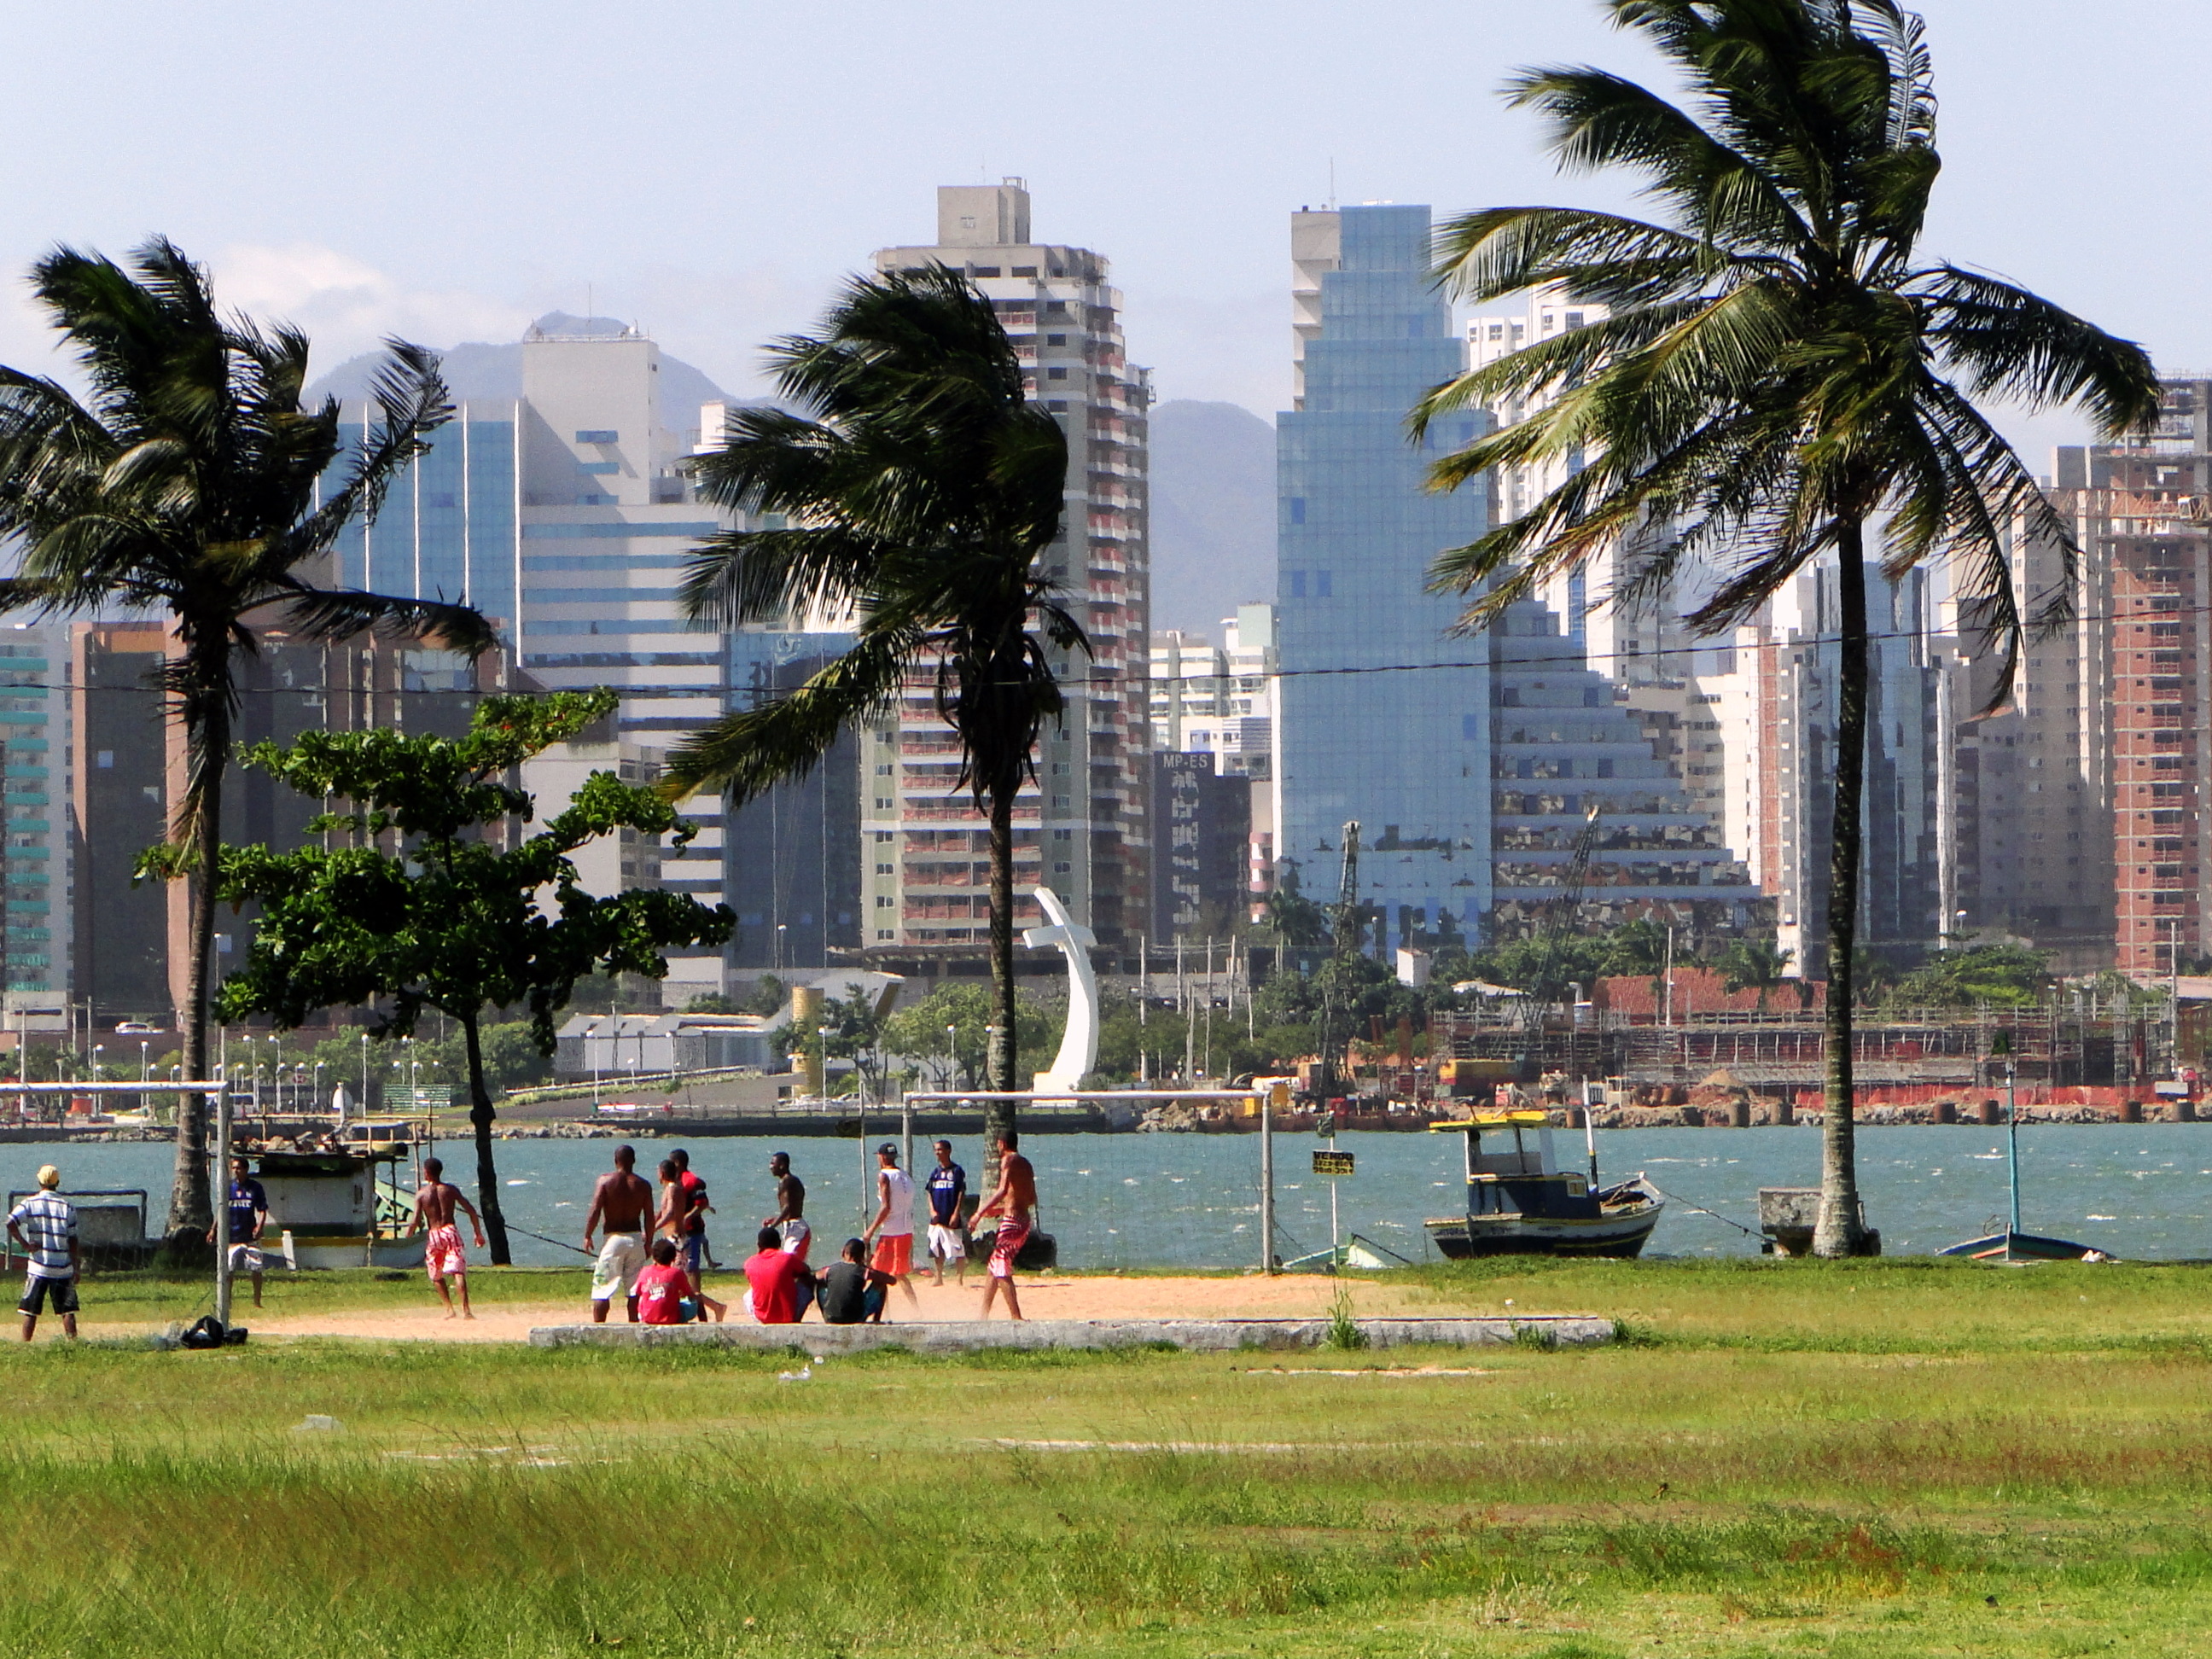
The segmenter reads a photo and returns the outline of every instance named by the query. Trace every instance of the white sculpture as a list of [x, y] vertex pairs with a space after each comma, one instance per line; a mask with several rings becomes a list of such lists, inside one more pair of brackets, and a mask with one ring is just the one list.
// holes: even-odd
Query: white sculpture
[[1031, 890], [1048, 925], [1025, 929], [1023, 942], [1031, 948], [1058, 946], [1066, 962], [1069, 982], [1068, 1014], [1062, 1042], [1051, 1070], [1034, 1074], [1033, 1088], [1039, 1093], [1063, 1091], [1073, 1092], [1095, 1066], [1100, 1021], [1098, 994], [1094, 969], [1088, 951], [1097, 942], [1092, 931], [1073, 923], [1058, 894], [1041, 884]]

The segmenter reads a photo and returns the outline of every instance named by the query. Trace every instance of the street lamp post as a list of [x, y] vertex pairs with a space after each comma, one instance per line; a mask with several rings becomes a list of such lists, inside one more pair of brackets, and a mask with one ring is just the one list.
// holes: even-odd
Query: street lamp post
[[948, 1023], [945, 1028], [948, 1040], [945, 1086], [949, 1088], [952, 1086], [957, 1066], [957, 1024]]

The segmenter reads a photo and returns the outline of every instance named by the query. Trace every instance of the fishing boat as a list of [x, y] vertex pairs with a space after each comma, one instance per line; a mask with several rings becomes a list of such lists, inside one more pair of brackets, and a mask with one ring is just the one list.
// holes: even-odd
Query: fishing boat
[[1664, 1209], [1664, 1200], [1650, 1190], [1640, 1176], [1607, 1188], [1599, 1183], [1594, 1134], [1585, 1115], [1589, 1171], [1559, 1169], [1548, 1117], [1541, 1111], [1513, 1111], [1431, 1124], [1431, 1131], [1465, 1136], [1466, 1213], [1462, 1216], [1428, 1218], [1424, 1226], [1440, 1253], [1450, 1260], [1510, 1254], [1633, 1257], [1639, 1255]]
[[2017, 1107], [2014, 1067], [2007, 1064], [2006, 1091], [2009, 1207], [2008, 1225], [1935, 1252], [1938, 1255], [2001, 1263], [2021, 1263], [2057, 1261], [2112, 1261], [2104, 1251], [2071, 1241], [2030, 1234], [2022, 1231], [2017, 1131]]
[[269, 1237], [277, 1239], [289, 1265], [300, 1268], [415, 1266], [422, 1259], [423, 1237], [404, 1231], [412, 1206], [412, 1188], [402, 1183], [402, 1164], [412, 1163], [414, 1184], [420, 1185], [420, 1160], [428, 1143], [428, 1123], [419, 1119], [356, 1121], [317, 1138], [309, 1150], [282, 1143], [242, 1143], [237, 1148], [264, 1188], [269, 1204]]

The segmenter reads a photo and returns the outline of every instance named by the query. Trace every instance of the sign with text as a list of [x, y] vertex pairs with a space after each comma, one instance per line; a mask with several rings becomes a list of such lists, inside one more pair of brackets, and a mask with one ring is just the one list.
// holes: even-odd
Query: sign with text
[[1350, 1152], [1328, 1150], [1316, 1150], [1312, 1155], [1312, 1172], [1316, 1175], [1335, 1176], [1347, 1176], [1354, 1174], [1355, 1155]]

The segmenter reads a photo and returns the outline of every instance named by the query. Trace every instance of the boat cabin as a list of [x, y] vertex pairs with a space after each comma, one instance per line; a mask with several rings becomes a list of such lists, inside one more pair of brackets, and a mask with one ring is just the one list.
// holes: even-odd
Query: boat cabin
[[366, 1265], [399, 1265], [421, 1254], [419, 1242], [405, 1240], [401, 1232], [411, 1206], [411, 1191], [401, 1184], [404, 1163], [418, 1161], [428, 1139], [418, 1125], [406, 1120], [356, 1121], [313, 1150], [240, 1148], [268, 1195], [270, 1235], [283, 1239], [286, 1255], [298, 1267], [332, 1267]]
[[1430, 1125], [1432, 1131], [1462, 1133], [1466, 1139], [1467, 1213], [1473, 1218], [1513, 1216], [1594, 1218], [1601, 1207], [1586, 1170], [1559, 1170], [1556, 1160], [1553, 1131], [1545, 1112], [1530, 1110], [1480, 1115]]

